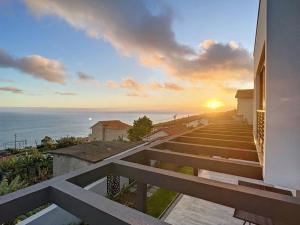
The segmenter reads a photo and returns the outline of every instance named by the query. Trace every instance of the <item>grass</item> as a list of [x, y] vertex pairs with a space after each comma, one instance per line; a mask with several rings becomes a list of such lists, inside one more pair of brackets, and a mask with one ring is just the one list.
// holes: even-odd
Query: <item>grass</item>
[[[177, 196], [178, 193], [175, 192], [167, 189], [161, 188], [159, 188], [152, 196], [147, 199], [147, 214], [148, 214], [154, 217], [158, 218], [168, 206]], [[193, 175], [193, 167], [183, 166], [178, 169], [178, 173], [179, 172], [186, 174]]]
[[[147, 198], [147, 214], [152, 216], [156, 218], [160, 217], [161, 215], [164, 211], [169, 205], [178, 195], [178, 193], [164, 188], [158, 188], [151, 196]], [[134, 208], [134, 204], [136, 196], [136, 193], [130, 192], [129, 191], [124, 189], [121, 195], [120, 195], [114, 200], [120, 203], [128, 206]], [[178, 168], [177, 167], [176, 171], [179, 172], [186, 174], [193, 175], [193, 168], [191, 167], [186, 166], [182, 166]]]
[[176, 198], [177, 194], [176, 192], [168, 190], [169, 189], [159, 188], [154, 194], [147, 199], [147, 214], [157, 218], [161, 215], [163, 211], [167, 208], [170, 203], [171, 202]]
[[179, 168], [178, 172], [185, 173], [183, 174], [193, 175], [193, 168], [191, 167], [185, 166], [183, 166]]

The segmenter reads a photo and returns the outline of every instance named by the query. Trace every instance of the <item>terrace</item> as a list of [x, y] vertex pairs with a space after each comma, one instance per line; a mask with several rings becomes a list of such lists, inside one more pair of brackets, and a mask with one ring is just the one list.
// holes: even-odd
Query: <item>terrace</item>
[[[229, 182], [225, 179], [218, 180], [203, 176], [203, 171], [217, 172], [222, 177], [233, 175], [258, 183], [263, 184], [263, 169], [259, 162], [258, 155], [253, 140], [252, 127], [230, 120], [217, 120], [212, 124], [191, 130], [179, 135], [163, 140], [157, 141], [106, 161], [101, 162], [79, 170], [0, 197], [0, 223], [7, 221], [35, 208], [48, 203], [53, 203], [71, 213], [89, 224], [118, 224], [134, 224], [139, 225], [148, 224], [167, 224], [178, 219], [180, 204], [172, 210], [165, 221], [157, 219], [145, 214], [147, 193], [147, 184], [158, 186], [189, 196], [235, 209], [241, 210], [268, 218], [275, 224], [299, 224], [300, 218], [300, 199], [295, 197], [260, 189], [239, 185], [234, 182]], [[130, 208], [85, 189], [84, 187], [106, 176], [120, 176], [135, 179], [137, 183], [137, 190], [136, 209]], [[153, 160], [161, 162], [165, 162], [194, 168], [194, 176], [150, 166]], [[213, 221], [224, 217], [224, 213], [212, 216], [209, 220]], [[198, 225], [203, 222], [199, 215], [198, 220], [193, 222]], [[225, 208], [220, 208], [217, 212], [221, 212]], [[227, 215], [233, 211], [225, 211]]]

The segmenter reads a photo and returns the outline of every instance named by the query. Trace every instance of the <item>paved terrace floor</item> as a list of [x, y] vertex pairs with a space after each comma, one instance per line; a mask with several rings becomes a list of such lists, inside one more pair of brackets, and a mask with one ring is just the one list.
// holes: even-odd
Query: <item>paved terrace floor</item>
[[[184, 194], [171, 211], [165, 218], [165, 221], [171, 224], [178, 225], [238, 225], [243, 224], [244, 221], [233, 218], [234, 209], [193, 197]], [[255, 150], [252, 133], [252, 127], [250, 126], [239, 124], [227, 123], [225, 124], [213, 124], [197, 130], [186, 135], [186, 138], [177, 139], [176, 141], [185, 141], [187, 140], [194, 143], [213, 146], [224, 147], [229, 147], [248, 150]], [[239, 179], [257, 183], [261, 181], [252, 179], [240, 177], [204, 170], [199, 170], [198, 175], [200, 177], [237, 184]]]

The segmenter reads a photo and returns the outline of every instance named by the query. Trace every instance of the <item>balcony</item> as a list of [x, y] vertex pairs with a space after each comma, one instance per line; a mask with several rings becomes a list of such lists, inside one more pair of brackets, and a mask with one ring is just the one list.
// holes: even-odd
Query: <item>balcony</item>
[[[134, 224], [138, 225], [161, 224], [167, 224], [166, 222], [152, 217], [144, 213], [146, 208], [147, 184], [163, 187], [176, 192], [236, 209], [240, 209], [251, 213], [269, 218], [276, 223], [299, 225], [300, 217], [300, 199], [294, 197], [230, 183], [201, 177], [195, 172], [194, 176], [151, 166], [151, 160], [170, 163], [192, 167], [194, 171], [205, 170], [247, 178], [262, 182], [262, 167], [258, 162], [258, 156], [253, 142], [252, 127], [241, 124], [213, 124], [194, 129], [173, 137], [164, 140], [160, 140], [138, 148], [109, 160], [100, 162], [76, 171], [0, 197], [0, 224], [18, 216], [39, 206], [49, 203], [55, 204], [91, 225], [100, 223], [107, 224]], [[137, 180], [137, 196], [135, 209], [127, 207], [83, 188], [88, 185], [106, 176], [119, 176], [131, 178]], [[202, 219], [197, 213], [197, 218]]]
[[263, 110], [257, 110], [256, 115], [257, 120], [256, 131], [256, 142], [258, 154], [261, 163], [263, 162], [264, 150], [264, 137], [265, 129], [264, 125], [265, 121], [265, 111]]

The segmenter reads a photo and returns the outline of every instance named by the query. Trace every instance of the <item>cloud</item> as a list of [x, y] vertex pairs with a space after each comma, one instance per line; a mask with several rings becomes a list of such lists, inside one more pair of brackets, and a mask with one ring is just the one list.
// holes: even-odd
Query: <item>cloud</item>
[[179, 85], [174, 83], [167, 82], [164, 84], [164, 88], [169, 90], [180, 91], [184, 90], [184, 88], [180, 86]]
[[95, 78], [95, 77], [88, 74], [82, 72], [78, 72], [77, 74], [78, 78], [78, 80], [80, 83], [84, 83], [92, 85], [96, 85], [94, 86], [99, 87], [101, 86], [100, 82], [96, 79]]
[[11, 92], [11, 93], [20, 94], [24, 92], [24, 91], [16, 87], [8, 86], [6, 87], [0, 87], [0, 91]]
[[6, 52], [0, 48], [0, 68], [13, 68], [30, 75], [36, 78], [46, 80], [50, 82], [59, 83], [61, 84], [65, 82], [66, 76], [65, 70], [63, 65], [60, 61], [50, 59], [37, 55], [31, 55], [19, 58], [16, 58], [10, 55]]
[[143, 89], [143, 85], [140, 83], [136, 81], [132, 78], [130, 77], [126, 77], [128, 78], [123, 78], [121, 82], [119, 83], [116, 82], [112, 80], [108, 80], [106, 83], [106, 86], [109, 88], [115, 89], [116, 88], [121, 88], [130, 90], [141, 91]]
[[114, 89], [119, 88], [119, 84], [116, 82], [112, 80], [108, 80], [106, 83], [106, 87]]
[[77, 94], [78, 93], [70, 92], [55, 92], [55, 94], [65, 96], [76, 96]]
[[77, 75], [78, 75], [78, 79], [82, 81], [87, 81], [94, 80], [96, 79], [92, 76], [82, 72], [78, 72]]
[[123, 88], [131, 90], [135, 90], [137, 91], [142, 89], [143, 87], [143, 85], [139, 83], [132, 78], [126, 78], [124, 79], [123, 79], [120, 85], [121, 88]]
[[91, 38], [103, 39], [108, 42], [124, 55], [138, 57], [141, 63], [147, 66], [164, 69], [167, 73], [182, 79], [193, 81], [198, 80], [226, 80], [227, 78], [240, 79], [250, 79], [250, 75], [252, 71], [252, 56], [246, 49], [234, 42], [226, 43], [219, 43], [213, 40], [207, 40], [202, 42], [200, 49], [196, 50], [194, 48], [177, 42], [172, 27], [175, 15], [171, 8], [160, 2], [156, 2], [156, 6], [158, 13], [152, 13], [143, 0], [132, 0], [128, 1], [118, 0], [104, 0], [100, 1], [88, 0], [83, 1], [79, 0], [68, 1], [52, 0], [26, 0], [28, 7], [34, 12], [39, 15], [54, 15], [63, 19], [75, 28], [85, 31]]
[[149, 85], [150, 87], [151, 88], [155, 90], [162, 89], [164, 89], [174, 91], [181, 91], [185, 89], [184, 87], [179, 85], [175, 83], [170, 82], [166, 82], [162, 84], [159, 83], [155, 81], [153, 82]]
[[149, 95], [144, 93], [137, 92], [133, 91], [130, 91], [126, 93], [126, 96], [131, 97], [149, 97]]
[[151, 96], [147, 93], [151, 92], [150, 93], [154, 90], [160, 90], [177, 91], [181, 91], [185, 89], [184, 87], [172, 82], [166, 82], [162, 84], [156, 81], [155, 81], [151, 83], [141, 83], [135, 80], [131, 77], [126, 77], [128, 78], [123, 78], [121, 82], [118, 83], [114, 81], [110, 80], [106, 82], [106, 87], [114, 89], [119, 88], [128, 90], [127, 91], [126, 96], [135, 97], [147, 97]]

